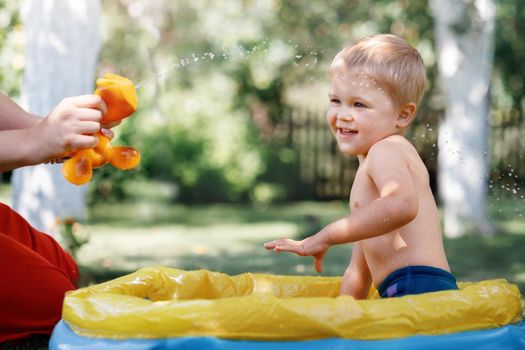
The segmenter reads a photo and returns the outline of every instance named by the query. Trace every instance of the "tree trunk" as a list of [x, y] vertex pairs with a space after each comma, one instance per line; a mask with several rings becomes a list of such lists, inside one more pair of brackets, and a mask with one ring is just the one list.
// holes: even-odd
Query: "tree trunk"
[[444, 207], [444, 233], [450, 237], [458, 237], [470, 231], [482, 234], [492, 233], [493, 229], [487, 217], [486, 208], [488, 172], [488, 134], [489, 130], [490, 86], [493, 55], [493, 41], [495, 10], [494, 0], [430, 0], [430, 7], [434, 16], [439, 71], [446, 102], [445, 117], [439, 128], [438, 143], [439, 147], [438, 164], [438, 177], [440, 194]]
[[[22, 105], [35, 115], [45, 116], [65, 97], [90, 93], [93, 91], [99, 44], [99, 27], [100, 7], [99, 0], [26, 0], [22, 7], [22, 19], [27, 35], [26, 62], [22, 95]], [[12, 203], [14, 208], [38, 229], [53, 235], [58, 232], [58, 220], [71, 219], [78, 221], [84, 219], [85, 205], [85, 188], [69, 184], [61, 175], [61, 165], [43, 164], [14, 171], [12, 181]]]

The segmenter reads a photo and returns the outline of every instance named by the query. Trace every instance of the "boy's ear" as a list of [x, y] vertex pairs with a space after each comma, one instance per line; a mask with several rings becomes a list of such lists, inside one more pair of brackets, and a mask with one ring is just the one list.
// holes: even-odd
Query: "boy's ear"
[[416, 104], [410, 102], [401, 107], [398, 114], [396, 122], [396, 126], [400, 128], [404, 128], [408, 126], [412, 121], [414, 119], [416, 110], [417, 108]]

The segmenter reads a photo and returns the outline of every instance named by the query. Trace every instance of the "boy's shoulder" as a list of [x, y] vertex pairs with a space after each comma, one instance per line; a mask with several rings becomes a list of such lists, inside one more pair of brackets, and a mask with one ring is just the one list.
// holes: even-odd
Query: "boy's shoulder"
[[405, 154], [407, 152], [417, 152], [414, 147], [404, 136], [400, 135], [391, 135], [378, 141], [371, 146], [368, 153], [369, 156], [375, 155], [375, 156], [384, 154], [389, 155], [397, 153]]
[[366, 158], [367, 168], [382, 169], [386, 167], [392, 168], [404, 164], [410, 167], [415, 166], [425, 166], [418, 152], [412, 143], [407, 140], [403, 135], [391, 135], [375, 143], [370, 149]]

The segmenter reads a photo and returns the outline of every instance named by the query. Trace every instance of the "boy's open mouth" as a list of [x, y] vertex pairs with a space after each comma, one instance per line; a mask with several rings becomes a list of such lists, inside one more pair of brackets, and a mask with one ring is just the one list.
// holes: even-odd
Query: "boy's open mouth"
[[344, 128], [337, 128], [337, 132], [340, 134], [344, 136], [349, 136], [354, 135], [358, 133], [357, 130], [355, 130]]

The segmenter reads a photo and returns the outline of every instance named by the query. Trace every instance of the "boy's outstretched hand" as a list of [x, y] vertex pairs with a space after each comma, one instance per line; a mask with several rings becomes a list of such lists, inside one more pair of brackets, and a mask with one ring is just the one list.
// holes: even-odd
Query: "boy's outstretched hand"
[[276, 252], [281, 252], [281, 251], [294, 253], [301, 256], [314, 256], [314, 267], [317, 272], [322, 273], [322, 265], [323, 259], [330, 245], [314, 236], [312, 236], [300, 241], [296, 241], [291, 239], [284, 239], [284, 238], [271, 241], [264, 244], [264, 247], [268, 250], [273, 250]]

